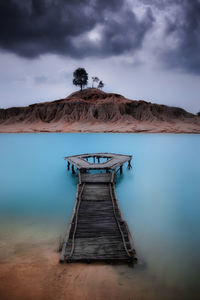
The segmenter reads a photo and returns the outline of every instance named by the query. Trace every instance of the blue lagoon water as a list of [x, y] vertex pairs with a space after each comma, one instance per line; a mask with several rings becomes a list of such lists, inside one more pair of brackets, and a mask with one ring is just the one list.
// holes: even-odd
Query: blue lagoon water
[[65, 232], [72, 213], [75, 198], [77, 178], [68, 172], [63, 156], [94, 152], [111, 152], [133, 155], [131, 171], [124, 169], [123, 175], [117, 178], [117, 193], [120, 205], [133, 237], [138, 259], [138, 266], [134, 269], [141, 274], [146, 274], [158, 280], [167, 286], [190, 290], [197, 290], [199, 282], [200, 262], [199, 258], [200, 248], [200, 135], [146, 134], [70, 134], [63, 133], [42, 134], [0, 134], [0, 261], [5, 262], [15, 255], [21, 255], [25, 245], [25, 251], [31, 247], [42, 245], [46, 247], [53, 244], [56, 250], [59, 238], [63, 236]]

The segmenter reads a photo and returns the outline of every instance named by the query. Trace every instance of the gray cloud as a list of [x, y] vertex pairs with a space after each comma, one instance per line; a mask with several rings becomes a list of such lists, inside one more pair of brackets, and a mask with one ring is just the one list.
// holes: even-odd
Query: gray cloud
[[47, 82], [48, 80], [48, 78], [46, 76], [42, 75], [40, 76], [36, 76], [34, 79], [35, 83], [41, 85], [39, 84], [43, 84]]
[[[199, 74], [200, 72], [200, 4], [200, 0], [142, 0], [142, 2], [146, 4], [151, 5], [152, 9], [154, 8], [159, 9], [158, 10], [163, 17], [163, 22], [165, 25], [165, 29], [162, 38], [164, 42], [166, 39], [171, 38], [168, 47], [162, 48], [162, 40], [160, 40], [160, 46], [158, 59], [165, 63], [166, 66], [170, 68], [178, 68], [188, 72]], [[163, 43], [165, 46], [167, 45]]]
[[[90, 55], [97, 56], [119, 55], [129, 50], [133, 50], [140, 47], [147, 31], [150, 29], [153, 22], [153, 17], [150, 9], [147, 10], [146, 15], [143, 20], [139, 21], [134, 13], [125, 4], [123, 0], [46, 0], [28, 0], [24, 1], [10, 0], [0, 0], [0, 47], [24, 57], [33, 58], [41, 54], [50, 53], [60, 54], [77, 58], [82, 57], [86, 57]], [[101, 37], [99, 42], [91, 39], [86, 35], [100, 25], [101, 27]]]
[[[19, 0], [0, 0], [0, 48], [6, 51], [12, 52], [22, 57], [33, 58], [43, 54], [58, 54], [74, 58], [101, 57], [107, 57], [121, 55], [134, 55], [135, 51], [141, 49], [146, 36], [160, 26], [159, 19], [164, 27], [163, 31], [154, 47], [154, 51], [153, 55], [157, 62], [164, 62], [165, 66], [169, 68], [178, 68], [187, 72], [200, 74], [200, 0], [140, 0], [136, 1], [138, 5], [143, 5], [144, 13], [139, 18], [137, 15], [134, 0], [131, 7], [130, 1], [124, 0]], [[148, 44], [145, 44], [147, 56], [152, 55], [149, 51]], [[164, 41], [169, 40], [168, 44]]]
[[174, 19], [166, 18], [166, 35], [172, 35], [176, 42], [176, 46], [172, 49], [166, 49], [162, 54], [162, 58], [164, 58], [166, 64], [171, 67], [178, 67], [194, 73], [200, 73], [200, 17], [200, 1], [196, 0], [191, 1], [187, 0], [183, 0], [181, 1], [177, 1], [178, 9], [177, 13]]

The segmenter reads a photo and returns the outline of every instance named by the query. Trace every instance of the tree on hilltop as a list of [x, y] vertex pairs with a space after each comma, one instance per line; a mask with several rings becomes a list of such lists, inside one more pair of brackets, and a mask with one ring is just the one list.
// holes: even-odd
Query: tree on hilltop
[[98, 83], [99, 82], [99, 78], [94, 76], [92, 78], [92, 89], [94, 87], [94, 83], [97, 82]]
[[98, 88], [101, 89], [104, 87], [104, 84], [101, 80], [98, 85]]
[[83, 86], [87, 85], [88, 81], [88, 74], [84, 68], [79, 68], [75, 70], [73, 74], [73, 84], [77, 86], [80, 86], [82, 92], [82, 90]]

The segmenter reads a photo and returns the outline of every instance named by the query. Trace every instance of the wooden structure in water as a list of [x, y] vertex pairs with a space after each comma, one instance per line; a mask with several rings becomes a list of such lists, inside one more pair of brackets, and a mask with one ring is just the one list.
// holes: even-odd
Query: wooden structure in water
[[[122, 168], [125, 163], [128, 163], [128, 168], [131, 168], [131, 162], [132, 156], [107, 153], [93, 153], [66, 157], [68, 164], [68, 171], [71, 163], [72, 173], [75, 173], [75, 167], [77, 168], [79, 179], [77, 189], [76, 200], [73, 213], [64, 242], [60, 259], [60, 262], [76, 262], [81, 261], [89, 262], [93, 261], [116, 262], [133, 262], [135, 252], [131, 235], [121, 212], [116, 195], [114, 179], [118, 169], [122, 174]], [[88, 173], [93, 170], [98, 170], [98, 173]]]

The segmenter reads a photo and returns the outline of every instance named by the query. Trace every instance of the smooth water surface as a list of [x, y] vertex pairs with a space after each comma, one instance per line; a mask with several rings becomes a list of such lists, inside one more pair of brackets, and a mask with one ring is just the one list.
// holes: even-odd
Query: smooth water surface
[[72, 213], [75, 198], [77, 178], [67, 171], [64, 156], [84, 153], [101, 152], [111, 152], [133, 155], [131, 172], [125, 169], [123, 175], [117, 178], [117, 193], [122, 211], [132, 233], [139, 263], [142, 267], [140, 272], [148, 273], [167, 285], [186, 289], [198, 289], [200, 266], [199, 254], [200, 250], [200, 135], [146, 134], [67, 134], [63, 133], [47, 134], [0, 134], [0, 260], [5, 261], [18, 252], [20, 245], [36, 245], [42, 243], [47, 245], [51, 242], [56, 243], [65, 232]]

